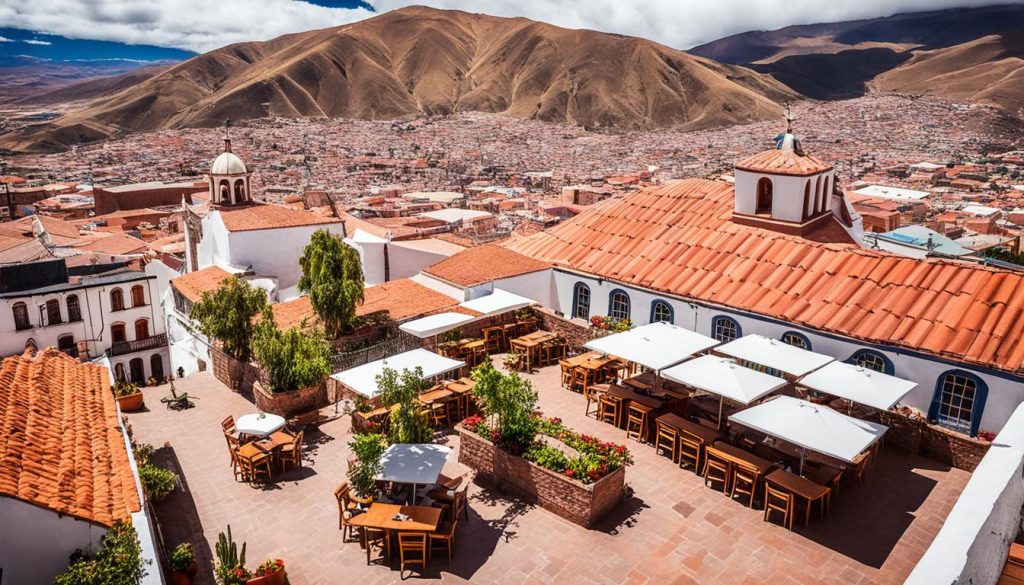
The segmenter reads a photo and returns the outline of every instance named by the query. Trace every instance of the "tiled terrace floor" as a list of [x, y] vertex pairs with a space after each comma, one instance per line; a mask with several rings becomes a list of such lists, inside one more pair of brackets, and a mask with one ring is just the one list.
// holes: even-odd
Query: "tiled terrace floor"
[[[827, 519], [795, 532], [762, 521], [762, 513], [745, 507], [706, 487], [693, 473], [678, 468], [648, 446], [628, 442], [637, 462], [625, 476], [634, 495], [594, 529], [586, 530], [539, 508], [518, 504], [477, 485], [470, 486], [471, 520], [460, 523], [455, 561], [434, 560], [425, 577], [446, 582], [501, 583], [726, 583], [730, 584], [901, 583], [929, 544], [966, 482], [969, 474], [929, 460], [885, 449], [861, 487], [844, 486]], [[206, 573], [197, 583], [212, 583], [210, 559], [217, 533], [230, 524], [236, 539], [248, 541], [248, 565], [254, 566], [267, 557], [284, 558], [292, 584], [397, 583], [399, 571], [381, 565], [367, 566], [365, 555], [356, 542], [342, 543], [332, 490], [344, 477], [351, 428], [346, 417], [329, 423], [310, 439], [304, 470], [288, 472], [267, 489], [234, 482], [219, 422], [225, 417], [255, 411], [252, 403], [226, 389], [207, 372], [176, 382], [177, 389], [199, 397], [193, 410], [165, 411], [157, 401], [167, 387], [146, 390], [149, 411], [129, 415], [137, 440], [159, 446], [169, 443], [158, 455], [174, 459], [185, 487], [157, 507], [167, 542], [193, 541]], [[557, 367], [529, 376], [539, 391], [542, 410], [549, 416], [558, 416], [576, 430], [625, 443], [623, 432], [584, 416], [583, 397], [559, 388]], [[445, 473], [466, 472], [454, 456]], [[457, 435], [448, 440], [457, 448]]]

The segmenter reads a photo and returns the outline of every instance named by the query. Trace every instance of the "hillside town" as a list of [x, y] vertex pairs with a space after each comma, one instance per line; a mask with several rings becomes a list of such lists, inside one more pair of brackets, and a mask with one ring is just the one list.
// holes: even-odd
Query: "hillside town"
[[713, 130], [606, 133], [481, 113], [391, 121], [268, 119], [218, 127], [132, 134], [54, 155], [20, 155], [4, 159], [0, 247], [0, 488], [8, 520], [0, 530], [0, 574], [15, 583], [74, 583], [103, 562], [133, 573], [132, 583], [250, 583], [394, 582], [412, 575], [445, 582], [784, 583], [992, 583], [1024, 572], [1019, 490], [1024, 454], [1024, 265], [1024, 154], [1021, 129], [990, 108], [888, 93], [840, 102], [795, 102], [780, 120]]

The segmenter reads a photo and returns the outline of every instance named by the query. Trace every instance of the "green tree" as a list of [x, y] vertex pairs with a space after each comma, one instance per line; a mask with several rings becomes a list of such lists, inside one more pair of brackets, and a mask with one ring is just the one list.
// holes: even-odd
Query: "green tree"
[[260, 320], [254, 329], [252, 337], [252, 351], [259, 365], [266, 370], [269, 377], [270, 392], [283, 392], [318, 385], [332, 370], [330, 359], [330, 347], [324, 338], [321, 330], [317, 328], [308, 329], [304, 328], [305, 323], [282, 332], [277, 326], [270, 307], [266, 307]]
[[429, 385], [424, 381], [422, 368], [418, 366], [413, 370], [404, 369], [400, 374], [392, 368], [385, 368], [376, 377], [376, 382], [380, 391], [380, 403], [384, 405], [399, 405], [391, 414], [389, 439], [393, 443], [423, 443], [429, 441], [433, 432], [426, 412], [416, 399]]
[[533, 443], [539, 428], [538, 418], [534, 416], [538, 395], [529, 381], [520, 377], [517, 373], [503, 374], [494, 367], [491, 361], [486, 360], [473, 370], [471, 376], [475, 383], [473, 393], [484, 413], [492, 420], [491, 427], [498, 430], [499, 439], [510, 452], [519, 454]]
[[353, 327], [356, 316], [356, 306], [364, 301], [364, 280], [360, 258], [356, 250], [344, 243], [341, 237], [324, 230], [317, 230], [304, 250], [300, 262], [302, 273], [298, 286], [301, 291], [308, 294], [313, 309], [322, 322], [329, 337], [334, 338]]
[[144, 561], [141, 557], [142, 550], [136, 531], [129, 522], [119, 521], [103, 536], [101, 546], [93, 559], [76, 551], [69, 567], [54, 579], [54, 585], [136, 585], [148, 574], [144, 566], [151, 561]]
[[233, 277], [224, 280], [216, 290], [204, 292], [200, 301], [193, 306], [190, 312], [190, 317], [199, 323], [200, 331], [208, 337], [219, 341], [224, 352], [241, 361], [248, 361], [250, 354], [250, 341], [254, 326], [254, 319], [265, 308], [269, 306], [265, 292], [258, 288], [251, 286], [241, 278]]
[[377, 488], [375, 479], [382, 471], [381, 459], [387, 447], [387, 443], [383, 435], [370, 433], [355, 435], [349, 445], [354, 458], [348, 461], [347, 476], [351, 487], [357, 497], [364, 500], [377, 496]]

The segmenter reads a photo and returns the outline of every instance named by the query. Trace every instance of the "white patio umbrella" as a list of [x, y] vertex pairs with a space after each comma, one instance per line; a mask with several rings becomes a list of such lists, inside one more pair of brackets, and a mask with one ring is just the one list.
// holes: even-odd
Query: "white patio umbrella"
[[407, 332], [419, 338], [428, 338], [457, 328], [464, 324], [471, 322], [480, 318], [462, 313], [449, 312], [445, 312], [424, 317], [407, 322], [399, 326], [400, 330]]
[[474, 311], [478, 313], [483, 317], [487, 317], [505, 313], [537, 304], [537, 301], [500, 289], [496, 288], [488, 295], [460, 303], [460, 307]]
[[864, 451], [880, 438], [888, 430], [885, 426], [844, 415], [830, 408], [787, 396], [779, 396], [734, 414], [728, 418], [733, 422], [763, 432], [797, 445], [801, 451], [800, 472], [802, 476], [805, 454], [808, 449], [851, 463], [856, 456]]
[[715, 348], [717, 352], [771, 368], [797, 377], [802, 376], [817, 369], [835, 360], [830, 356], [820, 354], [787, 344], [781, 341], [760, 335], [752, 334], [740, 338]]
[[660, 371], [719, 344], [717, 340], [668, 323], [659, 322], [633, 328], [627, 331], [590, 340], [583, 346], [589, 349], [637, 363], [656, 371]]
[[722, 410], [725, 398], [747, 405], [785, 386], [788, 382], [784, 379], [741, 366], [734, 359], [711, 355], [705, 355], [682, 363], [667, 369], [661, 373], [666, 378], [720, 396], [718, 422], [721, 427]]
[[335, 374], [330, 377], [361, 395], [368, 398], [375, 398], [380, 391], [377, 385], [376, 378], [386, 367], [401, 372], [405, 370], [413, 371], [417, 367], [422, 368], [423, 378], [432, 378], [463, 367], [466, 363], [446, 357], [425, 349], [419, 348], [365, 364]]
[[819, 391], [882, 410], [888, 410], [901, 400], [916, 387], [917, 383], [899, 378], [856, 365], [842, 362], [832, 362], [802, 378], [800, 384]]
[[417, 485], [430, 484], [435, 484], [452, 451], [451, 447], [435, 444], [394, 444], [389, 446], [381, 458], [381, 471], [375, 480], [406, 484], [412, 484], [412, 504], [415, 504], [416, 490]]

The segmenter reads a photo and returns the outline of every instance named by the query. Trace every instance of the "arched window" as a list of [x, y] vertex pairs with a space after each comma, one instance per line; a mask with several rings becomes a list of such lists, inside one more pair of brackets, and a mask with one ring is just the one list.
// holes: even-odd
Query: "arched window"
[[118, 288], [114, 288], [110, 293], [111, 311], [120, 311], [125, 309], [124, 301], [124, 297], [122, 289]]
[[149, 337], [148, 319], [140, 319], [135, 322], [135, 340], [145, 339]]
[[674, 311], [670, 304], [662, 300], [654, 300], [651, 305], [650, 323], [661, 322], [674, 323]]
[[220, 202], [222, 204], [228, 204], [232, 201], [230, 201], [231, 192], [229, 184], [227, 180], [222, 180], [219, 184]]
[[23, 330], [31, 328], [27, 306], [24, 302], [17, 302], [12, 305], [12, 309], [16, 330]]
[[805, 183], [802, 214], [803, 219], [806, 219], [813, 214], [811, 195], [811, 182], [809, 178]]
[[55, 299], [52, 299], [47, 301], [45, 305], [41, 310], [41, 320], [44, 326], [59, 324], [62, 322], [59, 301]]
[[145, 293], [143, 285], [134, 285], [131, 289], [132, 306], [134, 307], [145, 306]]
[[114, 373], [116, 381], [128, 381], [125, 373], [124, 363], [116, 363], [114, 369]]
[[758, 180], [756, 190], [756, 206], [755, 213], [760, 214], [764, 213], [771, 214], [772, 210], [773, 186], [771, 179], [764, 177]]
[[242, 202], [246, 200], [245, 196], [244, 181], [241, 179], [237, 179], [234, 184], [234, 201], [237, 203]]
[[790, 331], [783, 334], [780, 340], [789, 345], [810, 351], [812, 349], [810, 341], [808, 337], [801, 333], [793, 331]]
[[944, 373], [938, 378], [935, 391], [929, 413], [929, 419], [941, 425], [973, 436], [977, 434], [987, 396], [987, 384], [977, 376], [964, 370], [952, 370]]
[[69, 295], [66, 300], [68, 316], [68, 322], [78, 322], [82, 320], [78, 296], [76, 295]]
[[620, 289], [616, 289], [611, 292], [609, 298], [609, 316], [614, 319], [621, 321], [630, 320], [630, 299], [626, 292]]
[[150, 359], [150, 375], [159, 382], [163, 381], [164, 377], [162, 357], [158, 354], [153, 354]]
[[111, 325], [111, 339], [112, 343], [116, 343], [123, 342], [127, 341], [126, 336], [126, 329], [124, 323], [116, 323]]
[[870, 350], [865, 349], [856, 351], [846, 362], [893, 376], [895, 371], [893, 362], [881, 353]]
[[582, 282], [577, 282], [574, 287], [572, 310], [572, 318], [589, 319], [591, 294], [590, 288]]
[[144, 386], [146, 382], [144, 362], [142, 358], [133, 358], [129, 363], [129, 369], [131, 377], [131, 382], [140, 386]]
[[715, 316], [712, 322], [712, 337], [724, 343], [732, 341], [738, 338], [742, 335], [742, 331], [737, 321], [729, 317], [723, 316]]
[[816, 179], [815, 193], [816, 203], [816, 213], [822, 212], [823, 208], [823, 204], [821, 176]]

